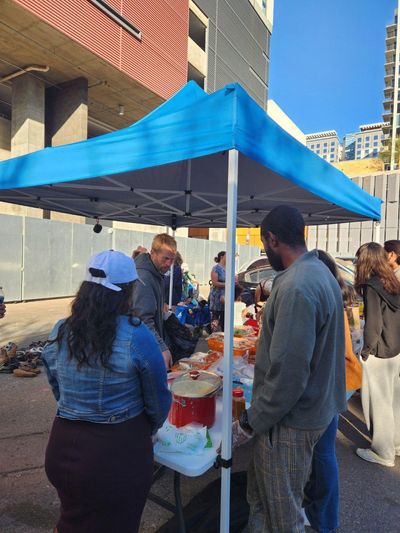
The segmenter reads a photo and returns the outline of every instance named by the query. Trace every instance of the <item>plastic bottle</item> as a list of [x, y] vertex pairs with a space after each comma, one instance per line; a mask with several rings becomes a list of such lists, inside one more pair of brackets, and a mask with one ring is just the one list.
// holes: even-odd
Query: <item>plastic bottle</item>
[[232, 392], [232, 414], [233, 420], [235, 420], [239, 419], [241, 413], [246, 407], [245, 403], [244, 392], [242, 388], [235, 388]]
[[2, 287], [0, 287], [0, 304], [3, 304], [4, 302], [4, 292]]

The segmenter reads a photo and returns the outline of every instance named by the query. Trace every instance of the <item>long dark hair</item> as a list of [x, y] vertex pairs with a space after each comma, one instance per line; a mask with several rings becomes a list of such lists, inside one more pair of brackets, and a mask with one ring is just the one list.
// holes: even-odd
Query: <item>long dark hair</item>
[[400, 265], [400, 240], [389, 240], [384, 243], [384, 248], [387, 253], [394, 252], [397, 256], [396, 261], [397, 265]]
[[346, 284], [341, 275], [337, 266], [336, 262], [332, 256], [326, 252], [318, 249], [317, 251], [319, 259], [327, 266], [330, 271], [337, 281], [341, 290], [342, 294], [343, 303], [345, 307], [350, 306], [354, 304], [356, 300], [356, 296], [355, 291], [350, 285]]
[[357, 260], [356, 265], [356, 273], [355, 282], [357, 291], [362, 295], [362, 287], [367, 281], [373, 277], [378, 277], [386, 291], [391, 294], [400, 294], [400, 284], [395, 275], [388, 262], [386, 253], [383, 247], [379, 243], [371, 242], [362, 245], [356, 253]]
[[69, 353], [69, 357], [78, 361], [78, 369], [85, 365], [92, 366], [98, 359], [103, 367], [109, 368], [108, 361], [112, 352], [112, 346], [116, 336], [117, 318], [121, 315], [128, 315], [131, 307], [132, 295], [134, 282], [118, 284], [122, 291], [114, 291], [94, 282], [84, 281], [81, 285], [71, 306], [71, 314], [62, 325], [54, 342], [61, 343], [65, 335]]

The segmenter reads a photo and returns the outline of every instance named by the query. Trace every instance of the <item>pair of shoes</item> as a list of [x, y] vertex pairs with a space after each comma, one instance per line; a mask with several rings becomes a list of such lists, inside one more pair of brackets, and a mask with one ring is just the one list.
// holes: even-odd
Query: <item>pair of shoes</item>
[[36, 377], [37, 375], [35, 372], [24, 370], [20, 368], [18, 368], [14, 370], [13, 371], [14, 376], [19, 377]]
[[8, 361], [0, 363], [0, 373], [13, 373], [13, 370], [19, 367], [19, 362], [15, 359], [13, 359]]
[[400, 447], [396, 447], [398, 448], [395, 448], [395, 454], [396, 456], [400, 456]]
[[0, 362], [5, 363], [11, 359], [15, 357], [17, 350], [17, 346], [16, 344], [12, 342], [8, 342], [8, 343], [0, 348]]
[[17, 349], [17, 345], [13, 342], [8, 342], [2, 349], [6, 352], [7, 356], [10, 360], [12, 358], [16, 355]]
[[359, 448], [356, 450], [356, 454], [361, 458], [369, 462], [375, 463], [384, 466], [388, 467], [392, 467], [394, 466], [394, 462], [383, 458], [381, 457], [377, 454], [371, 449], [365, 449]]
[[19, 365], [19, 369], [36, 374], [40, 374], [41, 372], [41, 370], [37, 368], [33, 365], [29, 363], [20, 363]]

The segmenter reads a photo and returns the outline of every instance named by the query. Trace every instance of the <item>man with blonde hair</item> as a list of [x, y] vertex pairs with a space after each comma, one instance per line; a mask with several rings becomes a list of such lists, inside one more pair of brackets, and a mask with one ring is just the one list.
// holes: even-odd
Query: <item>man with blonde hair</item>
[[165, 342], [165, 338], [163, 321], [164, 303], [164, 286], [163, 279], [164, 275], [170, 268], [174, 261], [177, 249], [177, 245], [175, 239], [171, 236], [165, 233], [156, 235], [152, 242], [150, 253], [140, 253], [135, 259], [136, 268], [139, 276], [142, 283], [138, 283], [135, 287], [133, 295], [133, 309], [137, 314], [148, 326], [153, 332], [160, 346], [167, 368], [171, 365], [171, 354]]

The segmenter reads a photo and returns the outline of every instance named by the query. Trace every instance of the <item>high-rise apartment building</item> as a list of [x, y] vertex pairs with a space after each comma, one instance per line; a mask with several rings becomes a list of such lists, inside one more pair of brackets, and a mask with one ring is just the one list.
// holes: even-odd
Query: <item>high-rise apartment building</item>
[[386, 46], [385, 57], [384, 98], [383, 107], [384, 105], [383, 119], [386, 123], [383, 131], [386, 137], [386, 143], [388, 148], [391, 153], [390, 164], [390, 169], [394, 170], [398, 165], [395, 161], [395, 142], [400, 132], [399, 85], [400, 51], [400, 21], [398, 15], [398, 11], [396, 8], [394, 18], [394, 22], [386, 26]]
[[387, 128], [390, 123], [380, 123], [360, 125], [359, 132], [345, 134], [343, 144], [343, 160], [357, 160], [369, 158], [376, 158], [383, 149], [385, 137], [383, 130]]
[[[193, 79], [208, 92], [213, 92], [232, 82], [239, 82], [260, 106], [267, 110], [269, 69], [269, 52], [273, 21], [274, 0], [217, 0], [189, 0], [189, 7], [188, 79]], [[188, 234], [192, 237], [226, 241], [226, 230], [207, 228], [189, 228]]]
[[329, 130], [308, 134], [306, 136], [306, 146], [312, 151], [328, 162], [333, 163], [339, 161], [341, 157], [341, 144], [337, 132], [334, 130]]
[[342, 160], [358, 160], [378, 157], [380, 152], [383, 150], [386, 137], [384, 131], [388, 127], [388, 123], [378, 123], [361, 125], [358, 132], [349, 133], [344, 136], [343, 143], [340, 142], [337, 132], [334, 130], [312, 133], [306, 135], [306, 144], [309, 149], [330, 163], [335, 163]]
[[213, 92], [232, 82], [239, 82], [260, 106], [267, 109], [269, 66], [269, 56], [270, 40], [272, 31], [274, 0], [213, 0], [189, 0], [189, 7], [188, 79], [193, 79], [208, 92]]

